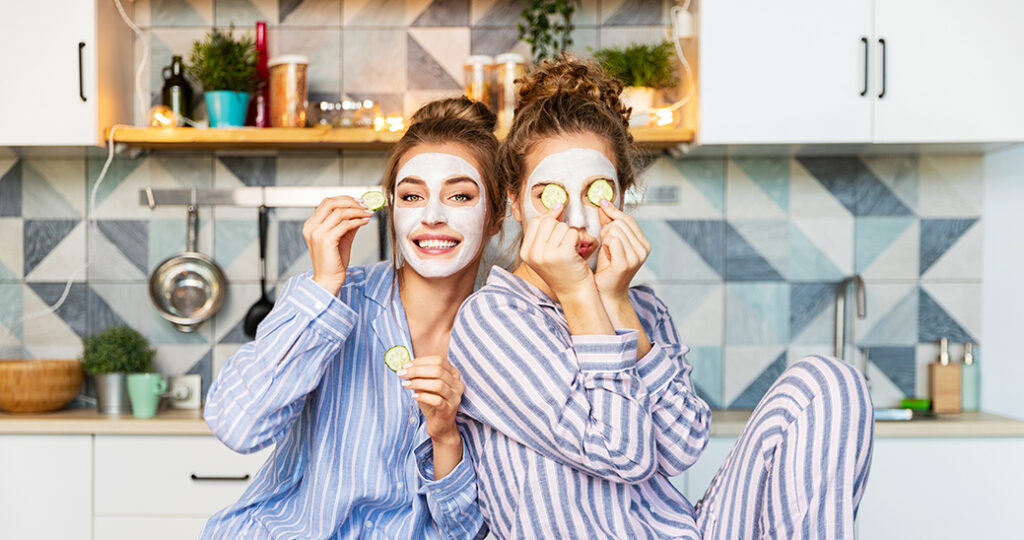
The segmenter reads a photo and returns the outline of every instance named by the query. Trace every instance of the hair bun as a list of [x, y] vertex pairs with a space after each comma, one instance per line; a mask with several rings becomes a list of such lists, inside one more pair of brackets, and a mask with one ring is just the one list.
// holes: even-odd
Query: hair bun
[[424, 105], [414, 113], [410, 120], [410, 126], [418, 123], [433, 122], [456, 119], [470, 122], [479, 126], [490, 132], [494, 132], [497, 122], [497, 117], [487, 106], [482, 103], [471, 100], [465, 96], [435, 100]]
[[560, 59], [543, 61], [522, 78], [519, 90], [519, 107], [526, 107], [533, 103], [562, 94], [593, 101], [608, 107], [613, 113], [622, 118], [627, 127], [631, 109], [624, 104], [619, 97], [623, 88], [622, 82], [609, 76], [593, 61], [581, 59], [572, 55], [563, 53]]

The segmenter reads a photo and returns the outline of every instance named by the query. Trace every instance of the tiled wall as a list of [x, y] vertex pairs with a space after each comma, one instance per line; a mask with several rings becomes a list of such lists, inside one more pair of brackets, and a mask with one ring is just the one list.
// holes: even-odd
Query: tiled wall
[[[982, 184], [981, 156], [925, 156], [750, 159], [654, 159], [644, 172], [645, 184], [675, 186], [681, 198], [677, 204], [652, 204], [635, 213], [656, 248], [637, 281], [653, 284], [672, 311], [681, 339], [690, 346], [698, 390], [716, 407], [751, 408], [788, 361], [812, 353], [832, 353], [835, 285], [844, 277], [859, 272], [867, 282], [868, 318], [850, 323], [855, 341], [871, 355], [869, 373], [876, 404], [889, 405], [903, 395], [925, 394], [925, 366], [937, 353], [933, 341], [947, 335], [954, 342], [979, 340], [979, 317]], [[158, 316], [146, 296], [148, 274], [163, 258], [184, 247], [184, 210], [178, 207], [150, 210], [137, 199], [140, 188], [369, 184], [379, 181], [386, 156], [382, 153], [336, 152], [245, 155], [164, 152], [117, 158], [97, 192], [96, 208], [88, 211], [88, 200], [103, 158], [0, 158], [0, 357], [70, 357], [80, 354], [80, 337], [123, 321], [146, 333], [158, 349], [157, 365], [165, 373], [200, 372], [206, 381], [244, 340], [239, 324], [258, 295], [256, 210], [220, 207], [201, 209], [199, 246], [224, 268], [230, 283], [228, 302], [218, 315], [194, 334], [180, 334]], [[460, 61], [469, 52], [495, 53], [524, 47], [514, 42], [518, 1], [334, 1], [139, 0], [135, 13], [152, 39], [152, 87], [159, 88], [159, 71], [173, 52], [181, 53], [212, 24], [247, 27], [259, 18], [271, 21], [271, 52], [299, 52], [313, 57], [311, 84], [314, 95], [368, 97], [407, 111], [422, 101], [459, 91]], [[576, 40], [580, 48], [659, 36], [664, 15], [663, 2], [585, 1]], [[310, 265], [299, 230], [309, 210], [274, 210], [269, 237], [269, 272], [276, 283]], [[370, 226], [360, 234], [356, 262], [377, 260], [377, 231]], [[38, 315], [62, 296], [67, 279], [74, 281], [58, 312]], [[96, 218], [91, 234], [85, 218]], [[19, 325], [23, 316], [40, 315]]]

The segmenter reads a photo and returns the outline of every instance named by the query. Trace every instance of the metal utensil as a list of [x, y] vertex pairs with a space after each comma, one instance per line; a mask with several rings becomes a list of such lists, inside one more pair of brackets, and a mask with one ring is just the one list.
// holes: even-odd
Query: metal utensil
[[243, 327], [245, 334], [254, 339], [259, 323], [267, 316], [274, 306], [274, 302], [269, 297], [266, 291], [266, 270], [265, 249], [267, 230], [267, 208], [264, 204], [259, 209], [259, 261], [261, 296], [259, 300], [249, 309], [245, 316]]
[[195, 203], [188, 205], [186, 251], [171, 256], [161, 262], [150, 277], [149, 286], [149, 296], [160, 314], [180, 331], [188, 333], [194, 331], [200, 324], [213, 316], [222, 306], [227, 288], [225, 275], [219, 266], [209, 257], [196, 251], [196, 245], [198, 226], [198, 213]]

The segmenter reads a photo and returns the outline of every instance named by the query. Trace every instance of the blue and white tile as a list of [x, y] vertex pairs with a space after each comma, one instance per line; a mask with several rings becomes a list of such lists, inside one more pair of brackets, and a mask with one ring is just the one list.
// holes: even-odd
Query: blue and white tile
[[[259, 283], [232, 281], [229, 287], [229, 293], [222, 308], [215, 316], [213, 325], [214, 329], [213, 339], [215, 344], [223, 344], [228, 343], [239, 344], [248, 342], [252, 339], [244, 334], [244, 320], [249, 309], [260, 297]], [[269, 291], [272, 300], [276, 299], [273, 292]], [[267, 287], [273, 287], [271, 280]]]
[[631, 25], [663, 25], [668, 23], [668, 6], [664, 0], [601, 0], [600, 11], [602, 25], [610, 26]]
[[22, 325], [23, 307], [23, 285], [19, 283], [8, 283], [0, 282], [0, 358], [19, 358], [25, 356], [22, 338], [24, 330]]
[[17, 217], [22, 217], [22, 175], [23, 167], [22, 160], [16, 157], [0, 158], [0, 218]]
[[471, 54], [480, 54], [494, 56], [508, 52], [518, 53], [528, 60], [531, 56], [531, 49], [528, 43], [519, 40], [519, 31], [514, 27], [497, 27], [475, 26], [471, 28]]
[[[208, 343], [204, 345], [194, 344], [164, 344], [156, 348], [157, 352], [153, 361], [157, 372], [166, 375], [175, 375], [189, 373], [195, 365], [205, 360], [210, 364], [213, 360], [206, 360], [211, 355], [211, 347]], [[208, 381], [204, 379], [204, 386], [208, 386]]]
[[721, 346], [691, 346], [689, 351], [686, 355], [686, 359], [693, 367], [691, 374], [691, 380], [698, 395], [706, 401], [711, 408], [716, 409], [723, 408], [723, 350]]
[[0, 282], [10, 281], [20, 282], [23, 276], [24, 262], [23, 242], [24, 238], [23, 227], [24, 223], [21, 218], [0, 218], [0, 246], [4, 246], [0, 251]]
[[[157, 310], [150, 302], [150, 314], [148, 322], [149, 331], [148, 336], [150, 342], [158, 351], [157, 361], [166, 366], [181, 364], [180, 371], [160, 371], [166, 373], [184, 373], [187, 369], [198, 357], [173, 358], [170, 353], [178, 348], [185, 351], [197, 351], [203, 348], [209, 348], [212, 334], [212, 326], [209, 320], [204, 322], [196, 329], [191, 332], [182, 332], [161, 316]], [[160, 360], [160, 355], [164, 355], [164, 360]]]
[[387, 29], [359, 29], [344, 30], [343, 61], [343, 91], [347, 94], [403, 94], [407, 88], [406, 78], [407, 34], [405, 30]]
[[[177, 219], [154, 219], [149, 221], [148, 250], [148, 266], [146, 274], [148, 275], [165, 259], [185, 249], [187, 226], [183, 208], [179, 207], [182, 216]], [[211, 209], [207, 207], [200, 207], [198, 215], [199, 228], [197, 236], [197, 251], [208, 255], [212, 252], [214, 237], [214, 227]]]
[[[229, 283], [233, 285], [238, 282], [246, 280], [250, 281], [259, 279], [258, 218], [258, 210], [254, 208], [245, 208], [251, 216], [247, 219], [217, 219], [215, 223], [213, 257], [217, 263], [224, 271]], [[274, 279], [271, 274], [267, 279]], [[221, 209], [217, 208], [218, 215]]]
[[757, 281], [784, 280], [787, 275], [790, 255], [789, 248], [789, 222], [782, 220], [730, 220], [726, 225], [726, 279], [737, 281]]
[[622, 47], [637, 43], [644, 44], [657, 44], [667, 39], [666, 27], [658, 25], [623, 25], [619, 26], [601, 26], [599, 33], [599, 48]]
[[411, 90], [447, 90], [457, 92], [462, 89], [463, 71], [462, 63], [470, 52], [470, 29], [466, 28], [409, 28], [406, 48], [407, 46], [407, 88]]
[[831, 184], [832, 191], [812, 173], [808, 166], [820, 174], [824, 174], [821, 161], [805, 161], [801, 159], [793, 159], [790, 163], [789, 211], [792, 219], [801, 220], [810, 218], [853, 219], [853, 209], [855, 205], [855, 194], [852, 182], [836, 182]]
[[814, 218], [792, 219], [789, 224], [789, 256], [788, 277], [790, 281], [798, 282], [807, 281], [838, 281], [853, 273], [854, 265], [854, 219], [841, 216], [836, 218]]
[[[194, 40], [203, 40], [210, 29], [208, 23], [198, 28], [154, 28], [148, 31], [150, 57], [148, 62], [149, 76], [143, 78], [143, 94], [149, 96], [149, 104], [159, 104], [161, 99], [160, 93], [164, 82], [162, 72], [163, 68], [171, 64], [172, 56], [179, 55], [188, 61]], [[199, 83], [193, 83], [193, 120], [204, 121], [206, 117], [203, 95], [203, 89]], [[136, 42], [135, 59], [142, 58], [141, 43]], [[149, 111], [137, 111], [137, 105], [133, 104], [135, 114], [145, 114]], [[141, 118], [136, 118], [136, 125], [145, 121]], [[236, 28], [235, 36], [244, 31]]]
[[284, 1], [278, 0], [278, 9], [279, 25], [284, 26], [295, 26], [308, 27], [312, 26], [335, 27], [341, 27], [342, 0], [288, 0]]
[[342, 89], [342, 31], [337, 28], [326, 29], [316, 28], [274, 28], [269, 31], [268, 42], [268, 53], [271, 57], [284, 54], [299, 54], [308, 57], [310, 61], [307, 71], [307, 82], [309, 101], [314, 103], [324, 99], [339, 101]]
[[790, 343], [790, 285], [785, 283], [769, 282], [752, 282], [746, 283], [728, 282], [725, 286], [725, 344], [730, 345], [772, 345]]
[[77, 158], [25, 159], [22, 163], [22, 192], [21, 197], [22, 217], [36, 219], [71, 219], [80, 218], [85, 215], [85, 171], [84, 160]]
[[804, 345], [827, 345], [833, 343], [835, 325], [834, 310], [834, 305], [837, 283], [833, 282], [821, 282], [817, 283], [791, 283], [789, 294], [790, 311], [789, 324], [789, 342]]
[[406, 15], [409, 27], [468, 27], [470, 23], [470, 0], [409, 0], [406, 5]]
[[267, 21], [271, 24], [275, 24], [279, 20], [278, 9], [278, 0], [215, 0], [215, 26], [226, 26], [233, 25], [237, 28], [244, 28], [253, 27], [257, 21]]
[[74, 358], [80, 356], [82, 348], [81, 338], [86, 334], [86, 286], [84, 282], [73, 282], [65, 299], [55, 311], [51, 311], [53, 305], [57, 305], [64, 294], [67, 284], [63, 282], [38, 282], [24, 285], [22, 295], [22, 313], [26, 319], [22, 328], [24, 346], [33, 358]]
[[[277, 161], [276, 186], [301, 186], [332, 187], [342, 185], [342, 158], [339, 152], [318, 152], [316, 153], [283, 153], [278, 155]], [[274, 216], [280, 219], [305, 220], [311, 215], [313, 208], [274, 208], [273, 212]]]
[[646, 219], [678, 219], [681, 215], [692, 220], [704, 220], [721, 219], [725, 213], [725, 169], [723, 160], [715, 159], [678, 160], [666, 157], [657, 157], [640, 175], [639, 184], [649, 190], [675, 189], [678, 196], [678, 203], [645, 203], [643, 213]]
[[127, 324], [146, 336], [150, 335], [150, 314], [154, 309], [149, 298], [147, 281], [132, 281], [130, 282], [90, 282], [87, 297], [87, 328], [90, 335], [116, 325]]
[[952, 219], [920, 219], [920, 272], [922, 281], [951, 280], [981, 280], [982, 245], [983, 241], [981, 221], [975, 218], [956, 218]]
[[919, 156], [913, 155], [887, 155], [883, 156], [864, 156], [860, 159], [882, 183], [908, 208], [917, 213], [920, 207], [919, 198], [920, 187], [919, 182]]
[[148, 279], [149, 249], [149, 220], [97, 220], [90, 230], [89, 243], [89, 259], [88, 278], [90, 282], [105, 281], [135, 281]]
[[753, 409], [770, 386], [784, 370], [787, 364], [787, 352], [784, 345], [744, 346], [734, 346], [726, 345], [724, 349], [723, 388], [723, 406], [735, 409]]
[[976, 218], [982, 215], [983, 203], [983, 157], [979, 155], [922, 155], [920, 159], [919, 206], [918, 214], [923, 218]]
[[922, 343], [936, 341], [946, 336], [952, 342], [980, 342], [980, 312], [981, 284], [977, 282], [942, 282], [940, 283], [922, 283], [920, 287], [918, 340]]
[[134, 13], [128, 12], [140, 27], [196, 26], [208, 26], [214, 23], [214, 0], [135, 0]]
[[404, 27], [410, 22], [406, 20], [406, 0], [345, 0], [342, 11], [343, 23], [347, 30], [357, 28], [365, 28]]
[[882, 282], [868, 280], [865, 285], [866, 303], [866, 318], [862, 320], [856, 318], [855, 298], [853, 288], [849, 290], [846, 304], [848, 308], [847, 314], [848, 328], [852, 329], [854, 339], [859, 347], [875, 347], [912, 346], [918, 342], [919, 297], [917, 284], [913, 281], [895, 282]]
[[377, 186], [382, 184], [387, 164], [387, 155], [380, 152], [347, 151], [342, 155], [341, 166], [341, 184], [347, 186]]
[[[185, 214], [185, 207], [172, 205], [158, 206], [152, 209], [140, 201], [140, 193], [148, 187], [156, 189], [213, 188], [213, 155], [209, 153], [195, 153], [173, 154], [159, 153], [133, 160], [124, 160], [120, 165], [116, 159], [97, 192], [96, 209], [89, 216], [96, 219], [135, 219], [142, 220], [156, 218], [161, 219], [182, 218]], [[103, 164], [102, 160], [90, 158], [88, 164], [90, 192], [92, 190]]]
[[731, 220], [779, 220], [788, 218], [789, 182], [789, 159], [754, 159], [728, 159], [726, 173], [726, 217]]
[[24, 255], [24, 277], [27, 282], [65, 281], [69, 279], [84, 280], [86, 276], [86, 236], [87, 222], [78, 219], [30, 220], [24, 222], [23, 237]]
[[[719, 220], [672, 220], [664, 222], [668, 228], [649, 226], [655, 222], [647, 221], [648, 226], [642, 230], [648, 236], [658, 236], [653, 239], [655, 263], [654, 268], [659, 280], [677, 281], [684, 280], [720, 280], [725, 274], [725, 223]], [[673, 261], [673, 254], [678, 258]]]
[[864, 278], [870, 280], [917, 280], [919, 273], [919, 261], [920, 229], [918, 220], [912, 217], [869, 216], [856, 218], [855, 247], [855, 263], [857, 272]]
[[[870, 355], [866, 374], [872, 402], [876, 408], [899, 408], [904, 398], [928, 395], [917, 391], [918, 370], [915, 354], [915, 347], [909, 347], [910, 354], [909, 363], [901, 348], [892, 348], [898, 351], [894, 354], [874, 348], [865, 351]], [[874, 356], [880, 353], [889, 357], [880, 360], [884, 367], [874, 362]], [[908, 375], [910, 379], [910, 392], [905, 385]]]
[[701, 346], [712, 346], [719, 347], [723, 343], [724, 299], [724, 289], [721, 283], [682, 284], [678, 283], [658, 283], [654, 287], [658, 296], [668, 307], [680, 341], [690, 347]]

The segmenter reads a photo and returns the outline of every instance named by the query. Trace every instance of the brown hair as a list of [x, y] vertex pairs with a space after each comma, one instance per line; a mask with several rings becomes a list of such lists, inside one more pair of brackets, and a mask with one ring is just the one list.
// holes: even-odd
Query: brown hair
[[450, 143], [460, 144], [473, 156], [480, 171], [484, 187], [487, 193], [487, 228], [493, 228], [500, 224], [505, 215], [507, 200], [497, 170], [496, 158], [499, 146], [494, 130], [497, 122], [496, 116], [485, 105], [462, 97], [435, 100], [424, 105], [412, 115], [407, 131], [393, 147], [386, 166], [382, 187], [388, 199], [387, 212], [392, 250], [393, 267], [398, 268], [397, 239], [392, 217], [394, 205], [394, 195], [399, 163], [404, 154], [418, 145]]
[[595, 63], [566, 54], [557, 60], [545, 60], [519, 81], [519, 102], [510, 131], [499, 152], [499, 165], [507, 189], [517, 201], [526, 176], [525, 157], [535, 144], [543, 139], [564, 134], [590, 133], [603, 138], [612, 152], [620, 185], [623, 193], [637, 182], [632, 164], [637, 154], [629, 128], [628, 121], [631, 110], [618, 98], [623, 86], [621, 82], [607, 75]]

